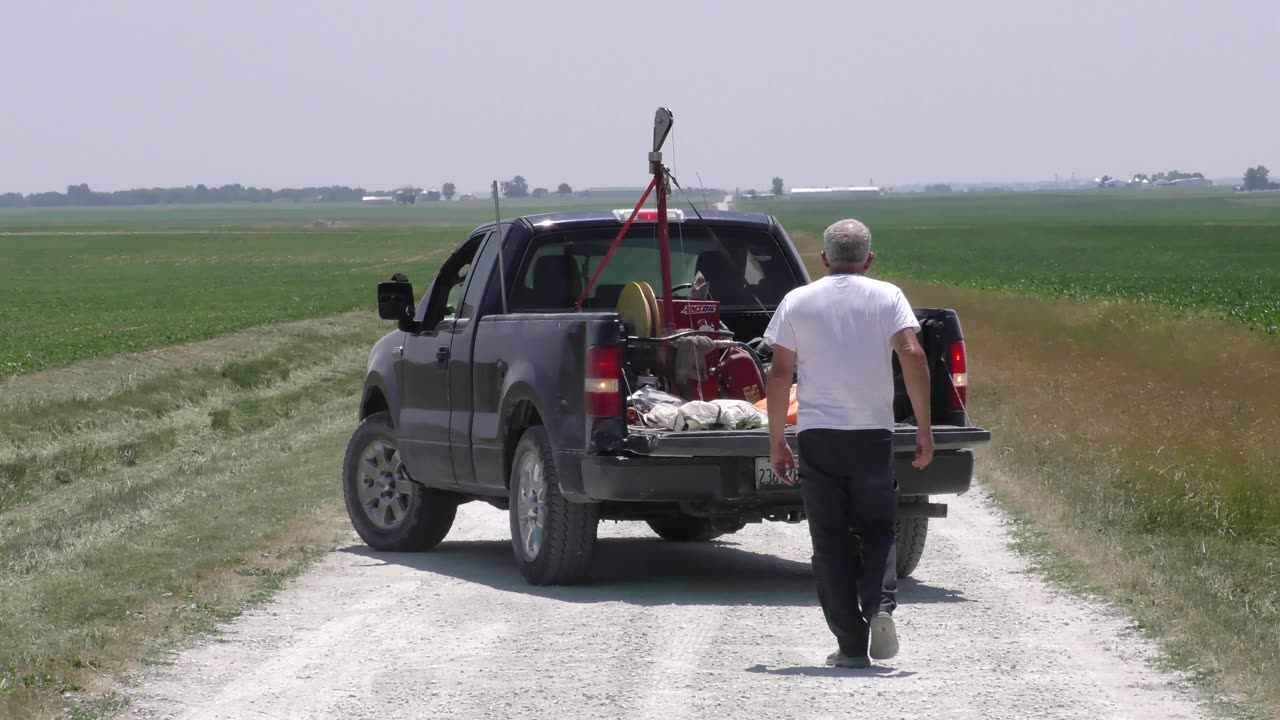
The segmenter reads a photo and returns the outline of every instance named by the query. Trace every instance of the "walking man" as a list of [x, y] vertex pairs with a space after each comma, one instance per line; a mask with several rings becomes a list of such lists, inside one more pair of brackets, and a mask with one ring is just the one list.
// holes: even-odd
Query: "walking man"
[[923, 469], [933, 459], [928, 364], [915, 335], [920, 326], [902, 291], [894, 285], [864, 276], [874, 257], [869, 229], [857, 220], [845, 218], [825, 230], [822, 257], [828, 276], [790, 292], [780, 303], [764, 336], [775, 347], [767, 388], [772, 467], [782, 479], [798, 468], [784, 434], [791, 385], [797, 371], [799, 479], [813, 547], [812, 561], [820, 603], [828, 626], [837, 639], [839, 649], [827, 658], [827, 664], [850, 668], [869, 668], [872, 659], [891, 659], [899, 649], [892, 613], [896, 607], [895, 533], [897, 484], [893, 472], [892, 432], [894, 424], [891, 352], [897, 352], [917, 425], [914, 467]]

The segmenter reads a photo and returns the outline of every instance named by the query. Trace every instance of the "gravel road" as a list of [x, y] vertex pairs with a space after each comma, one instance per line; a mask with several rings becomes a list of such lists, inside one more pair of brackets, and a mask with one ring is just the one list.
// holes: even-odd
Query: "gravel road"
[[512, 563], [505, 513], [474, 503], [463, 507], [449, 539], [434, 552], [412, 555], [372, 553], [357, 542], [327, 558], [268, 604], [230, 623], [222, 633], [179, 655], [128, 688], [132, 718], [553, 718], [562, 719], [645, 718], [911, 718], [919, 720], [969, 718], [1207, 718], [1173, 677], [1150, 669], [1151, 647], [1097, 604], [1048, 589], [1008, 547], [1007, 523], [980, 487], [951, 503], [951, 518], [933, 523], [924, 559], [913, 579], [903, 580], [897, 617], [902, 646], [899, 656], [869, 670], [840, 670], [822, 666], [833, 646], [815, 599], [804, 525], [755, 524], [717, 544], [679, 545], [658, 540], [639, 523], [602, 524], [595, 579], [586, 586], [538, 589], [526, 586]]

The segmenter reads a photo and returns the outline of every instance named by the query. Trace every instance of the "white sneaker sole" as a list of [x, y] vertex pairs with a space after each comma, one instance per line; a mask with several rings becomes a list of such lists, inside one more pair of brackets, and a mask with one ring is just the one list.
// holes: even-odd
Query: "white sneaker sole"
[[899, 650], [899, 643], [896, 632], [896, 627], [892, 617], [886, 614], [879, 614], [872, 618], [869, 624], [870, 641], [869, 646], [869, 656], [874, 659], [887, 659], [896, 656]]

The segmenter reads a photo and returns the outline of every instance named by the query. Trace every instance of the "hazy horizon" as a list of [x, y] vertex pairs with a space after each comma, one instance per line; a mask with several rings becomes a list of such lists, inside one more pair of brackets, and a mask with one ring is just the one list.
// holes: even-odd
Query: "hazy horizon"
[[[6, 67], [6, 110], [0, 116], [0, 192], [43, 192], [85, 182], [96, 190], [231, 183], [272, 188], [338, 184], [376, 189], [455, 182], [460, 192], [484, 191], [491, 180], [523, 175], [532, 187], [643, 185], [654, 109], [665, 104], [676, 114], [676, 131], [665, 156], [683, 184], [766, 190], [774, 174], [791, 186], [1048, 181], [1177, 169], [1216, 178], [1239, 177], [1247, 166], [1280, 163], [1273, 130], [1280, 100], [1265, 90], [1280, 59], [1280, 3], [1238, 0], [1213, 7], [1191, 2], [989, 2], [968, 6], [929, 1], [914, 6], [760, 2], [479, 4], [236, 2], [21, 5], [5, 9], [0, 27], [0, 59]], [[651, 47], [663, 49], [661, 83], [656, 78]]]

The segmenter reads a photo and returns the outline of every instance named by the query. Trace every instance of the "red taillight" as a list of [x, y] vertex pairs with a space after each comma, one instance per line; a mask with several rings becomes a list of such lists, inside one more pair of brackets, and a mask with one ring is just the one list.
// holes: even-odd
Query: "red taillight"
[[620, 379], [622, 371], [622, 349], [620, 345], [591, 347], [587, 349], [585, 383], [585, 413], [591, 417], [618, 417], [623, 415], [623, 400], [620, 390]]
[[967, 403], [967, 362], [966, 349], [963, 341], [952, 342], [948, 355], [952, 392], [949, 399], [949, 410], [956, 411], [964, 411]]

